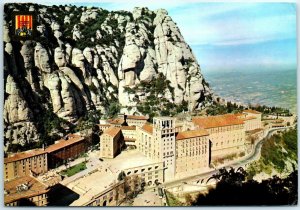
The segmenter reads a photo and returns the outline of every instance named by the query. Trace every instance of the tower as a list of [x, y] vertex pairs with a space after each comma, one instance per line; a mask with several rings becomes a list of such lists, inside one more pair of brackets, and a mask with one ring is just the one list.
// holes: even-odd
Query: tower
[[169, 180], [174, 178], [175, 174], [175, 168], [176, 147], [175, 126], [175, 119], [171, 117], [157, 117], [153, 119], [153, 134], [154, 142], [156, 146], [157, 150], [157, 154], [155, 154], [156, 159], [159, 161], [164, 163], [165, 171], [165, 180]]

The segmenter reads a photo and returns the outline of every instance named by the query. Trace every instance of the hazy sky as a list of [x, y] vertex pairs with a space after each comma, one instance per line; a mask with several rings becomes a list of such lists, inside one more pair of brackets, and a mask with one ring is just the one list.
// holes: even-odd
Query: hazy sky
[[199, 2], [189, 3], [169, 1], [136, 1], [129, 2], [87, 3], [78, 3], [75, 5], [96, 6], [111, 10], [126, 10], [131, 11], [136, 6], [146, 6], [152, 10], [160, 8], [165, 8], [171, 17], [178, 25], [186, 41], [191, 47], [197, 58], [203, 72], [234, 70], [253, 70], [268, 69], [272, 70], [283, 69], [296, 69], [297, 62], [296, 57], [297, 44], [296, 41], [296, 5], [289, 3], [204, 3]]

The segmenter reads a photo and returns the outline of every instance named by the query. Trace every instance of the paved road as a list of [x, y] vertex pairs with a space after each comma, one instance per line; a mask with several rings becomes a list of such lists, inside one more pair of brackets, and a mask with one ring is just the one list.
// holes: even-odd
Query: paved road
[[229, 168], [234, 167], [232, 168], [237, 168], [243, 166], [244, 166], [249, 163], [256, 159], [259, 154], [260, 156], [260, 151], [264, 140], [270, 137], [275, 132], [278, 130], [284, 130], [292, 127], [294, 126], [288, 126], [290, 127], [275, 128], [269, 129], [267, 134], [258, 141], [257, 141], [254, 149], [252, 153], [251, 154], [246, 156], [245, 158], [234, 163], [230, 163], [227, 165], [223, 165], [213, 170], [200, 174], [188, 177], [182, 178], [183, 179], [167, 182], [166, 182], [162, 185], [166, 188], [170, 188], [178, 186], [184, 183], [184, 182], [188, 182], [195, 181], [207, 178], [218, 172], [219, 169], [224, 167], [228, 169]]

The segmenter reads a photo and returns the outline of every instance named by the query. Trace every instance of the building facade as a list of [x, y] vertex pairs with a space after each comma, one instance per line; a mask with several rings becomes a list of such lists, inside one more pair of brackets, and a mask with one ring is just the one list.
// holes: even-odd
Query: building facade
[[259, 112], [254, 110], [244, 110], [242, 114], [241, 119], [244, 121], [245, 125], [245, 130], [248, 131], [254, 130], [262, 128], [262, 123], [261, 121], [262, 117], [262, 113]]
[[149, 123], [147, 123], [142, 126], [143, 127], [137, 127], [137, 148], [142, 154], [151, 159], [155, 161], [158, 161], [158, 159], [156, 155], [154, 155], [155, 152], [159, 150], [158, 145], [153, 143], [152, 141], [153, 137], [153, 125]]
[[104, 131], [104, 132], [100, 137], [100, 157], [105, 158], [113, 158], [118, 154], [120, 153], [122, 148], [124, 145], [124, 137], [122, 133], [120, 128], [116, 127], [111, 127]]
[[137, 134], [136, 130], [136, 126], [122, 126], [121, 129], [121, 131], [124, 137], [125, 144], [128, 145], [132, 145], [136, 146], [135, 141], [136, 143], [136, 135], [137, 137], [136, 132]]
[[176, 176], [185, 175], [189, 173], [197, 172], [197, 171], [209, 168], [209, 158], [210, 154], [209, 141], [209, 133], [205, 129], [193, 130], [178, 132], [176, 136]]
[[10, 155], [6, 158], [4, 160], [4, 180], [7, 181], [20, 177], [27, 176], [32, 175], [30, 174], [36, 175], [43, 174], [47, 172], [48, 171], [47, 154], [45, 150], [43, 149], [34, 149], [36, 150], [31, 150], [23, 152]]
[[149, 164], [141, 166], [125, 169], [124, 172], [126, 176], [137, 176], [140, 180], [142, 185], [149, 186], [158, 185], [156, 184], [163, 183], [164, 181], [164, 166], [163, 162], [158, 163], [150, 164]]
[[98, 126], [100, 131], [103, 132], [109, 128], [110, 127], [112, 126], [109, 124], [99, 124], [96, 126]]
[[234, 155], [242, 154], [245, 150], [245, 131], [244, 122], [235, 115], [231, 114], [222, 115], [205, 117], [194, 117], [193, 122], [200, 127], [208, 131], [209, 135], [211, 151], [211, 161], [217, 160], [221, 158], [225, 158], [229, 156]]
[[56, 141], [56, 143], [51, 145], [47, 148], [46, 147], [46, 151], [48, 155], [48, 165], [49, 169], [52, 169], [57, 167], [63, 164], [67, 163], [67, 161], [74, 159], [78, 157], [87, 151], [88, 145], [87, 141], [82, 137], [79, 135], [73, 134], [69, 134], [63, 139]]
[[145, 116], [129, 115], [125, 115], [125, 119], [128, 125], [131, 126], [136, 126], [141, 127], [146, 123], [149, 118]]
[[97, 194], [91, 197], [93, 198], [88, 200], [88, 201], [71, 204], [78, 206], [118, 206], [126, 197], [130, 197], [134, 193], [139, 192], [142, 188], [147, 187], [152, 187], [164, 182], [164, 168], [163, 163], [155, 163], [151, 164], [129, 168], [122, 170], [119, 174], [123, 173], [122, 177], [119, 181], [118, 173], [116, 173], [118, 178], [110, 184], [108, 188]]
[[175, 174], [175, 161], [176, 147], [175, 124], [175, 119], [170, 117], [157, 117], [153, 119], [153, 125], [149, 124], [143, 124], [145, 125], [137, 129], [137, 146], [138, 150], [142, 152], [145, 156], [156, 162], [163, 162], [165, 169], [165, 178], [170, 179], [174, 178]]

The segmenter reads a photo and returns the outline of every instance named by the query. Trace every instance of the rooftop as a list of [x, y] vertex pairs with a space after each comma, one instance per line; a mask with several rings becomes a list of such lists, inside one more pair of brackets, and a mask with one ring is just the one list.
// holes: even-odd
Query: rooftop
[[20, 160], [28, 158], [46, 153], [47, 152], [43, 149], [36, 149], [32, 150], [29, 150], [24, 152], [16, 153], [10, 155], [6, 158], [4, 159], [4, 163], [7, 163]]
[[234, 114], [238, 117], [242, 117], [246, 115], [247, 114], [239, 113]]
[[255, 114], [260, 114], [262, 113], [255, 110], [247, 109], [248, 110], [244, 110], [243, 112]]
[[[5, 203], [9, 203], [13, 202], [22, 198], [28, 198], [42, 194], [47, 193], [48, 191], [47, 186], [43, 184], [33, 177], [26, 176], [24, 177], [18, 178], [11, 181], [7, 182], [4, 183], [4, 189], [9, 193], [4, 195], [4, 201]], [[17, 190], [17, 186], [21, 185], [22, 184], [28, 184], [29, 189], [28, 190], [20, 191]]]
[[176, 137], [176, 140], [180, 140], [196, 137], [206, 136], [210, 134], [204, 129], [197, 129], [199, 130], [194, 130], [179, 132], [178, 133]]
[[126, 115], [127, 117], [127, 119], [144, 120], [148, 120], [150, 118], [145, 116], [131, 115]]
[[93, 173], [88, 174], [79, 179], [74, 180], [74, 181], [67, 184], [67, 187], [71, 189], [80, 195], [79, 199], [75, 200], [70, 206], [79, 206], [89, 202], [92, 198], [105, 190], [108, 190], [115, 182], [120, 172], [126, 169], [136, 167], [142, 166], [155, 163], [146, 157], [141, 153], [136, 150], [127, 150], [129, 151], [124, 151], [113, 159], [105, 159], [98, 168], [98, 170]]
[[56, 141], [56, 143], [51, 145], [48, 147], [47, 147], [45, 151], [49, 153], [50, 152], [52, 152], [60, 149], [73, 144], [81, 141], [84, 141], [85, 139], [79, 135], [75, 134], [68, 134], [67, 136], [67, 140], [63, 139]]
[[258, 119], [254, 116], [247, 116], [249, 117], [241, 118], [241, 119], [245, 121], [254, 119]]
[[248, 115], [247, 117], [247, 114], [239, 113], [235, 113], [237, 114], [233, 114], [236, 116], [240, 119], [244, 121], [255, 119], [257, 119], [257, 117], [255, 116], [250, 116]]
[[195, 117], [191, 120], [196, 124], [198, 125], [202, 128], [206, 128], [204, 129], [211, 128], [220, 127], [233, 125], [237, 125], [244, 124], [243, 120], [239, 119], [238, 117], [233, 114], [225, 114], [227, 115], [222, 115], [203, 117]]
[[173, 120], [174, 118], [173, 117], [165, 116], [157, 116], [159, 117], [154, 117], [154, 121], [155, 119], [162, 120]]
[[118, 118], [114, 119], [108, 119], [107, 122], [111, 124], [120, 124], [120, 125], [124, 123], [125, 123], [124, 119]]
[[153, 134], [153, 125], [149, 123], [147, 123], [143, 125], [142, 128], [143, 130], [151, 134]]
[[106, 134], [112, 137], [114, 137], [122, 130], [119, 128], [115, 127], [111, 127], [109, 128], [106, 130], [105, 130], [103, 134]]
[[136, 126], [123, 126], [122, 125], [121, 130], [136, 130]]

